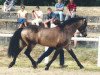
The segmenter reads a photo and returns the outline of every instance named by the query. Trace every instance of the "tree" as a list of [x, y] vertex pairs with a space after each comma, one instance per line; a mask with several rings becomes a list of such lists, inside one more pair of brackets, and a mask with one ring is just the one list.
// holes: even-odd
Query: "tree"
[[[30, 5], [35, 6], [37, 5], [42, 6], [52, 6], [53, 5], [54, 6], [57, 1], [58, 0], [14, 0], [16, 1], [16, 5], [20, 5], [22, 3], [26, 5]], [[100, 6], [100, 0], [74, 0], [77, 5], [80, 6]], [[0, 4], [3, 4], [5, 1], [6, 0], [0, 0]], [[63, 0], [66, 6], [66, 4], [67, 4], [69, 0]]]
[[2, 4], [6, 1], [4, 0], [0, 0], [0, 5], [4, 5]]

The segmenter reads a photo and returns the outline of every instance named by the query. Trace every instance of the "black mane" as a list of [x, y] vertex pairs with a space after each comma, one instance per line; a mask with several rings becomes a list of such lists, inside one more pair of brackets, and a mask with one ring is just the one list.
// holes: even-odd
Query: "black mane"
[[76, 18], [71, 18], [67, 20], [66, 20], [59, 26], [62, 28], [66, 26], [67, 25], [72, 25], [74, 23], [78, 22], [78, 21], [86, 18], [81, 17], [74, 17]]
[[38, 32], [39, 28], [39, 26], [35, 25], [27, 25], [29, 26], [25, 27], [25, 29], [31, 29], [33, 31]]

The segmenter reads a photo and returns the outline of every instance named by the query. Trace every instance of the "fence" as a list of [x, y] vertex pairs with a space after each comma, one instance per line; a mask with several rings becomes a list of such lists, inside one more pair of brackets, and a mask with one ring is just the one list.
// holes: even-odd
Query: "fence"
[[[80, 37], [72, 37], [72, 40], [83, 41], [91, 41], [98, 42], [98, 55], [97, 66], [100, 67], [100, 36], [97, 38], [92, 38]], [[0, 37], [10, 37], [14, 34], [0, 34]], [[49, 60], [47, 56], [45, 59], [45, 63], [48, 63]]]
[[97, 38], [90, 38], [80, 37], [76, 38], [78, 37], [73, 37], [72, 40], [83, 41], [94, 41], [98, 42], [98, 55], [97, 66], [100, 67], [100, 36]]

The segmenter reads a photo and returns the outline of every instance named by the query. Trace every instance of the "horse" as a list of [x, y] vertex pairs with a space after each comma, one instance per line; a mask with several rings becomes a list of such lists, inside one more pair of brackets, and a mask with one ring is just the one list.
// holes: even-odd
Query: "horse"
[[[79, 61], [71, 48], [71, 39], [76, 30], [78, 29], [83, 36], [87, 36], [87, 30], [86, 32], [87, 23], [86, 19], [82, 17], [78, 17], [76, 18], [72, 18], [63, 22], [60, 26], [60, 23], [57, 27], [51, 28], [40, 28], [39, 26], [33, 25], [28, 25], [28, 26], [24, 28], [20, 28], [17, 30], [16, 30], [11, 39], [9, 45], [8, 52], [8, 56], [13, 58], [12, 62], [9, 64], [9, 68], [11, 68], [16, 62], [16, 60], [19, 54], [23, 49], [24, 48], [27, 46], [27, 48], [24, 53], [28, 57], [32, 64], [33, 68], [37, 68], [37, 64], [35, 60], [32, 58], [30, 54], [32, 50], [36, 45], [37, 44], [39, 44], [43, 46], [54, 47], [56, 50], [52, 59], [46, 66], [45, 70], [48, 70], [53, 61], [55, 60], [59, 53], [61, 49], [61, 48], [65, 48], [76, 62], [77, 64], [81, 69], [84, 68], [82, 64]], [[55, 23], [57, 23], [56, 21]]]

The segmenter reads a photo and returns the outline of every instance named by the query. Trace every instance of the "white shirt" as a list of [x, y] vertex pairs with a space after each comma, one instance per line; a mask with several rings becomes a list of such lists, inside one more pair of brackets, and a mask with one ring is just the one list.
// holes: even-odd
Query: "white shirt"
[[[43, 16], [43, 12], [39, 10], [40, 11], [35, 11], [35, 12], [42, 20]], [[34, 17], [39, 18], [37, 16]]]
[[16, 13], [18, 13], [18, 18], [26, 18], [27, 11], [25, 9], [24, 11], [20, 10]]

